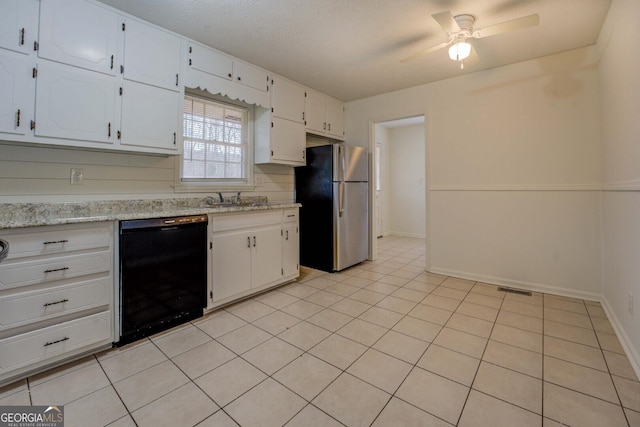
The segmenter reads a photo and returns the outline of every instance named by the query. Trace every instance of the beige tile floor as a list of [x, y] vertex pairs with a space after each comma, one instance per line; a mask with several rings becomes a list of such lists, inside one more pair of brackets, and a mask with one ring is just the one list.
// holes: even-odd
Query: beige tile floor
[[182, 326], [122, 348], [111, 350], [46, 372], [0, 389], [0, 404], [65, 404], [66, 426], [299, 426], [590, 426], [640, 426], [640, 384], [599, 303], [542, 294], [525, 296], [497, 291], [496, 286], [424, 273], [424, 240], [410, 238], [388, 237], [379, 240], [379, 258], [334, 275], [304, 268], [300, 280], [226, 308]]

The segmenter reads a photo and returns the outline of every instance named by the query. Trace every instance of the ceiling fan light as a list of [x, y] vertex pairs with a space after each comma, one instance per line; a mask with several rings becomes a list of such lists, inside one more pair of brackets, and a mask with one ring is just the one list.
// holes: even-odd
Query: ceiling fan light
[[449, 48], [448, 53], [451, 60], [457, 61], [466, 59], [470, 54], [471, 50], [471, 46], [469, 43], [462, 41], [464, 42], [459, 42], [454, 44]]

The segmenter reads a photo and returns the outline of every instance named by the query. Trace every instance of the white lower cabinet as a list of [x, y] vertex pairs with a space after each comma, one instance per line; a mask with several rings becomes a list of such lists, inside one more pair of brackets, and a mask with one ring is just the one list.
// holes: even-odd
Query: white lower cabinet
[[299, 237], [298, 214], [298, 209], [290, 209], [284, 211], [283, 224], [283, 263], [283, 274], [288, 277], [293, 275], [297, 277], [299, 274]]
[[[297, 233], [295, 239], [284, 240], [285, 235], [293, 236], [293, 231], [285, 229], [284, 213], [288, 211], [296, 211], [295, 225], [297, 229], [297, 209], [284, 211], [279, 209], [262, 212], [216, 215], [212, 215], [209, 222], [211, 241], [210, 250], [211, 254], [210, 271], [211, 284], [208, 308], [214, 308], [296, 278], [299, 270], [291, 267], [292, 262], [285, 260], [285, 253], [297, 260], [298, 254]], [[293, 226], [289, 221], [287, 227]]]
[[113, 291], [114, 287], [113, 260], [114, 225], [110, 222], [36, 227], [22, 229], [0, 230], [0, 237], [10, 243], [10, 253], [0, 266], [0, 386], [39, 369], [109, 346], [114, 340], [113, 313]]

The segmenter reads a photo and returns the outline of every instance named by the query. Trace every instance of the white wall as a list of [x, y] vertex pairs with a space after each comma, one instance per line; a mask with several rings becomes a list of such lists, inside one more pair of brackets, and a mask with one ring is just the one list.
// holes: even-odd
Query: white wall
[[347, 103], [346, 108], [346, 133], [350, 142], [368, 143], [371, 123], [425, 114], [427, 122], [428, 215], [431, 224], [427, 231], [428, 269], [446, 274], [596, 299], [600, 293], [600, 192], [601, 172], [599, 134], [598, 89], [595, 46], [567, 52]]
[[[597, 45], [601, 54], [599, 72], [603, 184], [602, 208], [603, 214], [603, 262], [602, 291], [609, 316], [615, 324], [637, 373], [640, 373], [640, 123], [640, 87], [638, 80], [640, 73], [640, 57], [636, 46], [640, 36], [637, 19], [640, 14], [640, 2], [633, 0], [614, 0], [600, 34]], [[635, 299], [634, 315], [630, 313], [627, 306], [629, 292]]]
[[389, 170], [390, 180], [389, 185], [390, 225], [391, 234], [418, 237], [425, 237], [426, 230], [425, 213], [425, 147], [424, 124], [394, 127], [389, 129]]

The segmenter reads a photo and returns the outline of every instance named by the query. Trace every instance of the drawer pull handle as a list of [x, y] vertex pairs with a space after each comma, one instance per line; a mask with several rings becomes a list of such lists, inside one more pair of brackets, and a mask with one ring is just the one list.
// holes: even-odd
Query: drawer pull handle
[[50, 306], [64, 303], [69, 301], [68, 299], [64, 299], [59, 301], [48, 303], [46, 303], [42, 306], [46, 307]]
[[61, 267], [63, 268], [49, 269], [45, 270], [44, 272], [45, 274], [48, 273], [62, 271], [69, 270], [69, 267]]
[[56, 244], [63, 244], [68, 242], [68, 240], [66, 238], [65, 240], [50, 241], [46, 241], [42, 243], [45, 245]]
[[69, 338], [67, 337], [54, 341], [50, 342], [46, 342], [44, 345], [44, 347], [46, 347], [55, 344], [63, 342], [69, 340]]
[[295, 214], [290, 214], [286, 216], [289, 218], [295, 217]]

